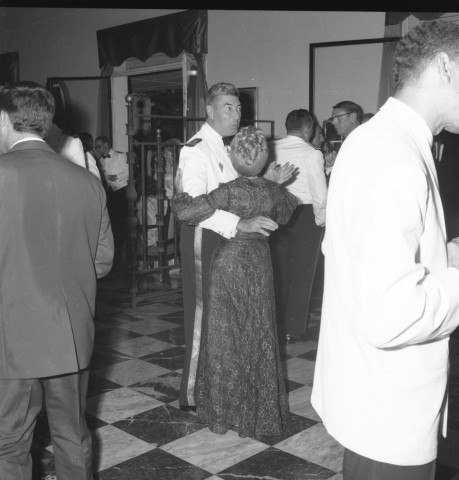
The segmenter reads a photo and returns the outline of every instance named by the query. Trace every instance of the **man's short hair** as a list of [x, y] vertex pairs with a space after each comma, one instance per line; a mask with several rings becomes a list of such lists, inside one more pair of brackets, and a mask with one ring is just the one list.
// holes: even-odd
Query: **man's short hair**
[[99, 136], [95, 139], [94, 143], [98, 142], [100, 143], [109, 145], [109, 140], [107, 136], [105, 136], [101, 135], [103, 136]]
[[314, 121], [312, 116], [308, 110], [304, 109], [299, 109], [291, 111], [286, 118], [285, 125], [287, 132], [292, 131], [299, 131], [307, 127], [310, 129], [312, 128]]
[[25, 132], [37, 134], [42, 138], [46, 137], [52, 125], [53, 118], [55, 111], [55, 103], [53, 95], [43, 87], [34, 82], [29, 82], [23, 81], [9, 86], [5, 86], [0, 93], [0, 110], [5, 111], [8, 115], [15, 132]]
[[239, 97], [239, 93], [237, 89], [234, 85], [230, 83], [221, 82], [211, 86], [207, 94], [207, 105], [212, 105], [216, 101], [219, 96], [226, 95], [232, 96]]
[[360, 124], [362, 119], [363, 114], [363, 110], [362, 107], [354, 102], [346, 100], [347, 101], [342, 101], [332, 107], [334, 109], [339, 109], [343, 110], [348, 113], [356, 113], [357, 119]]
[[372, 118], [376, 114], [372, 113], [368, 112], [369, 113], [365, 113], [362, 117], [362, 123], [366, 122]]
[[440, 20], [425, 21], [411, 30], [399, 41], [396, 48], [392, 70], [393, 79], [396, 92], [405, 85], [418, 79], [427, 66], [438, 53], [445, 52], [452, 60], [456, 60], [459, 55], [459, 25], [452, 22]]
[[83, 145], [83, 149], [86, 151], [90, 150], [93, 146], [94, 141], [92, 135], [87, 132], [81, 132], [78, 136]]

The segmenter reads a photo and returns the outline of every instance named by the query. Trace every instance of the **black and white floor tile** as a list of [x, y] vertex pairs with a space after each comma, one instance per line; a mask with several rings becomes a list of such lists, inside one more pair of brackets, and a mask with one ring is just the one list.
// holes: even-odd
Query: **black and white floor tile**
[[[181, 411], [177, 401], [184, 355], [183, 311], [179, 282], [169, 291], [160, 290], [149, 298], [141, 301], [134, 311], [131, 307], [129, 278], [111, 276], [99, 284], [95, 347], [92, 361], [87, 410], [88, 423], [93, 434], [95, 480], [218, 480], [251, 479], [296, 480], [316, 479], [341, 480], [342, 447], [329, 436], [310, 402], [320, 317], [320, 298], [315, 298], [309, 340], [286, 345], [283, 349], [284, 368], [293, 422], [288, 430], [278, 437], [239, 438], [236, 428], [223, 435], [213, 434], [194, 414]], [[459, 334], [451, 342], [451, 370], [449, 436], [441, 442], [436, 480], [459, 480]], [[39, 417], [34, 440], [34, 480], [52, 480], [56, 478], [46, 416], [44, 412]]]

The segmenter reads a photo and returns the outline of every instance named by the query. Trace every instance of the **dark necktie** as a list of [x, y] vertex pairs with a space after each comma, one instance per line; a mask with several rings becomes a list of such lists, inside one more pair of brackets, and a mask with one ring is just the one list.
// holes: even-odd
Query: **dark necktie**
[[104, 159], [107, 158], [111, 158], [110, 154], [106, 154], [108, 155], [104, 155], [102, 158]]
[[222, 137], [223, 142], [224, 146], [230, 146], [231, 142], [234, 137]]

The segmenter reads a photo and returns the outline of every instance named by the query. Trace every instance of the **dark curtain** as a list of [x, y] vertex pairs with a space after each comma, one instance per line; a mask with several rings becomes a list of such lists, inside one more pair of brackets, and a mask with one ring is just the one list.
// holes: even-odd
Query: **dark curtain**
[[74, 134], [74, 127], [71, 102], [66, 82], [61, 79], [52, 77], [47, 79], [46, 89], [51, 92], [55, 100], [55, 112], [53, 120], [57, 127], [69, 134]]
[[[186, 11], [131, 23], [97, 31], [97, 35], [99, 58], [99, 65], [101, 69], [101, 76], [112, 75], [114, 66], [120, 66], [126, 59], [134, 57], [144, 61], [156, 53], [163, 53], [172, 58], [177, 57], [183, 52], [193, 55], [197, 63], [197, 76], [189, 76], [188, 93], [188, 102], [189, 108], [187, 116], [191, 118], [205, 118], [206, 114], [205, 105], [205, 99], [207, 91], [203, 55], [207, 53], [207, 27], [208, 19], [207, 10], [188, 10]], [[100, 113], [99, 132], [108, 136], [109, 128], [109, 113], [105, 107], [106, 90], [108, 86], [101, 81], [99, 100]], [[188, 138], [198, 130], [199, 122], [188, 122], [187, 131]]]
[[[190, 75], [188, 83], [187, 92], [188, 97], [187, 100], [188, 109], [187, 116], [189, 118], [206, 118], [206, 106], [207, 84], [206, 80], [203, 55], [197, 52], [194, 56], [196, 63], [196, 75]], [[187, 139], [193, 136], [199, 129], [202, 124], [202, 121], [187, 121]]]
[[[110, 106], [111, 102], [110, 81], [101, 80], [99, 84], [98, 107], [97, 132], [97, 136], [103, 135], [108, 137], [112, 146], [111, 118], [110, 117], [111, 113]], [[114, 69], [112, 65], [105, 65], [101, 70], [101, 77], [110, 77], [113, 73]]]
[[119, 66], [128, 58], [134, 57], [144, 61], [156, 53], [163, 53], [172, 58], [176, 57], [184, 51], [193, 54], [202, 54], [207, 53], [207, 10], [188, 10], [187, 11], [135, 22], [97, 31], [97, 37], [100, 69], [106, 65]]
[[18, 52], [11, 52], [0, 55], [0, 85], [8, 85], [19, 81], [19, 56]]

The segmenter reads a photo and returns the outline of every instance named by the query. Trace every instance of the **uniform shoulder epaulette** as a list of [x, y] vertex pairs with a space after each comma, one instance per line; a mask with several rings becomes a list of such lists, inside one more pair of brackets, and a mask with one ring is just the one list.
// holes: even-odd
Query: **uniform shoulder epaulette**
[[184, 145], [187, 147], [193, 147], [195, 146], [203, 140], [200, 138], [195, 138], [195, 139], [191, 141]]

